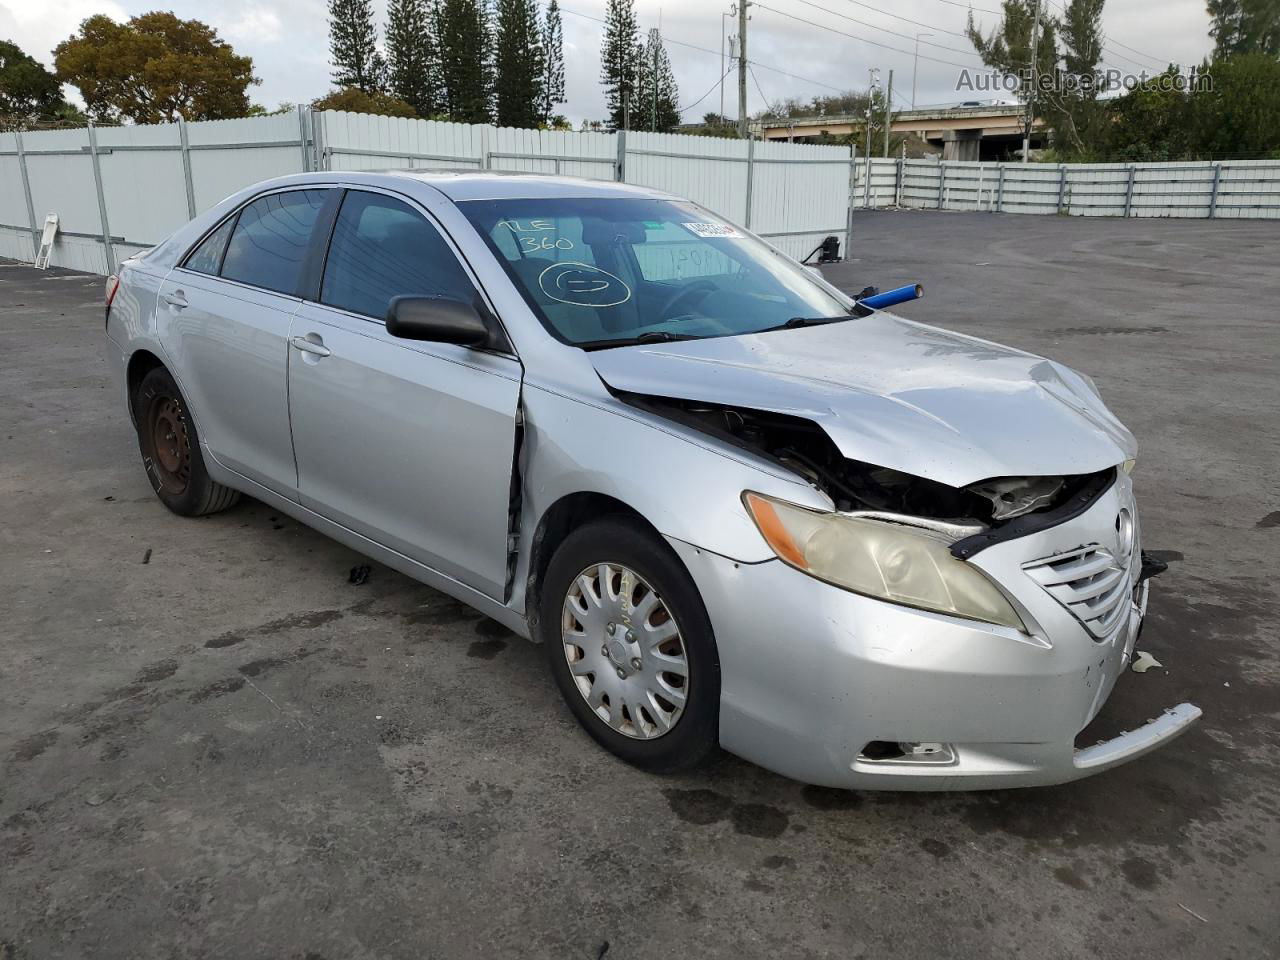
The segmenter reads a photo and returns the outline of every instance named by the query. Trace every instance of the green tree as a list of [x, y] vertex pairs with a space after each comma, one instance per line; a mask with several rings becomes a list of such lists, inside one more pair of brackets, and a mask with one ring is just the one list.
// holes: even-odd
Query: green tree
[[641, 50], [638, 39], [638, 29], [633, 0], [608, 0], [605, 29], [601, 52], [601, 82], [604, 88], [610, 123], [617, 130], [629, 125], [629, 118], [636, 110], [636, 96]]
[[1256, 53], [1235, 55], [1202, 67], [1205, 82], [1191, 94], [1188, 123], [1193, 149], [1200, 159], [1269, 157], [1280, 156], [1280, 62], [1270, 55]]
[[312, 102], [313, 109], [343, 111], [412, 118], [418, 116], [413, 106], [406, 102], [381, 91], [365, 91], [355, 87], [344, 87]]
[[[1035, 30], [1036, 16], [1036, 0], [1003, 0], [1001, 21], [991, 34], [985, 36], [975, 22], [972, 10], [969, 15], [966, 32], [978, 55], [986, 65], [998, 71], [1018, 78], [1018, 97], [1025, 105], [1034, 96], [1037, 100], [1044, 83], [1037, 78], [1055, 78], [1058, 72], [1057, 23], [1045, 10], [1046, 4], [1040, 9], [1038, 37]], [[1033, 41], [1035, 48], [1034, 72], [1031, 64]], [[1038, 81], [1033, 92], [1033, 72]]]
[[1159, 162], [1194, 158], [1189, 126], [1190, 120], [1190, 98], [1185, 90], [1178, 88], [1179, 71], [1171, 66], [1164, 74], [1122, 96], [1106, 102], [1108, 123], [1101, 144], [1102, 159], [1118, 161]]
[[389, 92], [400, 100], [411, 105], [420, 117], [430, 117], [442, 111], [439, 55], [436, 33], [438, 17], [435, 0], [388, 0], [386, 35]]
[[172, 122], [180, 116], [187, 120], [221, 119], [244, 116], [249, 110], [248, 86], [259, 82], [253, 75], [251, 58], [237, 55], [209, 26], [196, 20], [182, 20], [169, 12], [151, 12], [119, 24], [104, 15], [93, 15], [82, 22], [78, 32], [53, 50], [58, 79], [78, 87], [90, 116], [99, 121], [131, 120], [138, 123]]
[[1212, 19], [1210, 34], [1215, 42], [1215, 61], [1239, 53], [1260, 53], [1274, 57], [1280, 54], [1280, 0], [1207, 0], [1207, 10]]
[[481, 0], [441, 0], [438, 34], [445, 104], [450, 120], [469, 123], [489, 123], [492, 118], [493, 76], [490, 34], [485, 3]]
[[495, 48], [495, 86], [496, 122], [505, 127], [536, 128], [542, 116], [541, 108], [543, 101], [542, 86], [545, 79], [545, 58], [542, 33], [536, 0], [498, 0]]
[[1105, 82], [1100, 66], [1103, 46], [1102, 15], [1105, 0], [1069, 0], [1057, 29], [1062, 42], [1062, 67], [1056, 71], [1056, 82], [1037, 94], [1046, 104], [1045, 114], [1054, 132], [1055, 144], [1079, 156], [1094, 152], [1106, 133], [1106, 105], [1098, 100]]
[[550, 127], [557, 116], [554, 112], [557, 106], [566, 102], [562, 22], [558, 0], [551, 0], [546, 11], [543, 32], [544, 69], [539, 110], [541, 122]]
[[386, 64], [377, 48], [378, 37], [370, 0], [329, 0], [330, 53], [333, 81], [341, 87], [352, 86], [366, 91], [381, 90], [385, 85]]
[[65, 104], [58, 79], [40, 63], [9, 41], [0, 41], [0, 117], [11, 122], [22, 120], [51, 120]]
[[637, 73], [637, 100], [632, 109], [632, 119], [635, 127], [653, 132], [669, 132], [677, 128], [681, 121], [679, 109], [679, 93], [669, 59], [658, 30], [654, 29], [649, 32], [647, 42], [643, 49]]

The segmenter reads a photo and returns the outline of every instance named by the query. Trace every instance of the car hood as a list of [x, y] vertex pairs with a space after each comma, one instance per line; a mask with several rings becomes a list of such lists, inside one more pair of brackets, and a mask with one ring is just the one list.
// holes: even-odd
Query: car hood
[[599, 350], [589, 356], [608, 387], [633, 393], [769, 411], [806, 418], [822, 426], [844, 456], [959, 487], [993, 477], [1088, 474], [1136, 456], [1136, 440], [1105, 406], [1090, 381], [1067, 367], [1027, 353], [877, 312], [861, 319], [757, 334]]

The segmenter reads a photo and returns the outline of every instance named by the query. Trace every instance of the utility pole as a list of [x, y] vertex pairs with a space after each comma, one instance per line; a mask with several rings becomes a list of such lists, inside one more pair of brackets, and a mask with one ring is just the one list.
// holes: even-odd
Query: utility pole
[[1034, 109], [1037, 78], [1037, 53], [1041, 7], [1041, 0], [1036, 0], [1035, 11], [1031, 41], [1030, 74], [1030, 86], [1027, 102], [1027, 112], [1025, 120], [1022, 156], [1023, 163], [1029, 162], [1030, 140], [1034, 117]]
[[[721, 62], [720, 105], [719, 116], [723, 122], [724, 116], [724, 79], [728, 72], [725, 66], [725, 43], [727, 32], [726, 18], [732, 14], [721, 12], [722, 23], [721, 36]], [[732, 45], [729, 53], [732, 57]]]
[[871, 141], [874, 103], [874, 93], [878, 85], [879, 68], [869, 68], [869, 87], [865, 121], [866, 129], [866, 145], [864, 156], [868, 164], [868, 175], [869, 173], [869, 164], [872, 153]]
[[883, 157], [887, 158], [889, 154], [889, 147], [891, 127], [891, 121], [893, 78], [894, 71], [891, 68], [888, 73], [888, 78], [885, 98], [884, 115], [884, 134]]
[[656, 118], [659, 80], [657, 72], [660, 35], [658, 28], [651, 28], [649, 32], [650, 45], [653, 52], [650, 77], [653, 87], [651, 102], [651, 132], [656, 132]]
[[751, 3], [747, 0], [738, 0], [736, 7], [738, 19], [738, 84], [739, 106], [738, 132], [740, 137], [744, 139], [748, 136], [747, 109], [747, 10]]
[[933, 33], [919, 32], [915, 36], [915, 48], [913, 66], [911, 107], [914, 112], [916, 105], [916, 83], [918, 68], [919, 42], [921, 37], [932, 37]]

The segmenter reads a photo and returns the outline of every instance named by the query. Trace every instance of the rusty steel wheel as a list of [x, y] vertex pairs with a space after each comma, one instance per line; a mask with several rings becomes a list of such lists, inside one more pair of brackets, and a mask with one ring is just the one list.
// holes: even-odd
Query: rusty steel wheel
[[150, 466], [159, 489], [176, 496], [185, 492], [191, 477], [191, 456], [190, 439], [185, 417], [180, 399], [157, 394], [151, 398], [146, 415], [146, 429], [150, 432], [152, 454]]
[[162, 366], [148, 370], [135, 389], [132, 405], [142, 459], [148, 479], [159, 499], [172, 511], [183, 516], [199, 516], [220, 511], [234, 504], [240, 496], [238, 492], [213, 480], [205, 467], [196, 426], [181, 392], [173, 378]]

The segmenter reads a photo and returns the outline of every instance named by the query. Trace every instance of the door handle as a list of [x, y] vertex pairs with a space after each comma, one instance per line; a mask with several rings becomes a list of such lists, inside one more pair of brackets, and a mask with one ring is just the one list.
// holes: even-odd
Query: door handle
[[332, 351], [325, 347], [318, 335], [312, 334], [308, 337], [298, 336], [290, 338], [292, 346], [302, 352], [311, 354], [317, 357], [329, 357]]
[[182, 290], [178, 290], [171, 293], [167, 293], [162, 296], [163, 301], [172, 308], [179, 309], [183, 309], [189, 305]]

